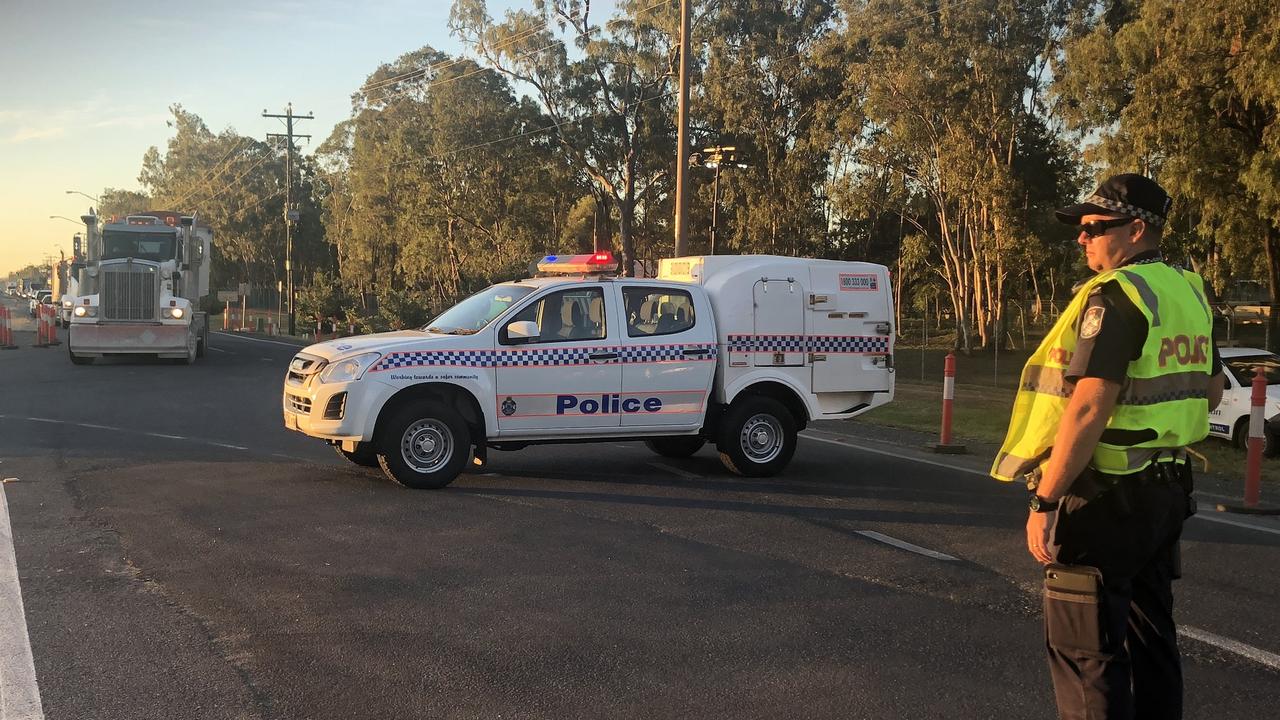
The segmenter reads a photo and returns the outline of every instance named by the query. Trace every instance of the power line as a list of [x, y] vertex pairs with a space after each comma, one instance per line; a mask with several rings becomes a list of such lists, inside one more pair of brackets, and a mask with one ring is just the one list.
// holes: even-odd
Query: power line
[[175, 209], [181, 209], [184, 203], [196, 195], [203, 183], [205, 190], [212, 190], [212, 181], [230, 167], [230, 158], [234, 153], [247, 147], [251, 138], [247, 136], [242, 136], [215, 165], [203, 180], [197, 182], [194, 187], [179, 200], [174, 203]]

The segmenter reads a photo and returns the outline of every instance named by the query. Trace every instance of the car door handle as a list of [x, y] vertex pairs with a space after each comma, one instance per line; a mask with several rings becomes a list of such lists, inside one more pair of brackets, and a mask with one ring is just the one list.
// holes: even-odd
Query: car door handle
[[682, 355], [687, 356], [702, 356], [710, 354], [710, 349], [704, 348], [691, 348], [682, 350]]
[[618, 359], [620, 355], [616, 352], [602, 352], [598, 353], [590, 353], [588, 358], [594, 361], [601, 361]]

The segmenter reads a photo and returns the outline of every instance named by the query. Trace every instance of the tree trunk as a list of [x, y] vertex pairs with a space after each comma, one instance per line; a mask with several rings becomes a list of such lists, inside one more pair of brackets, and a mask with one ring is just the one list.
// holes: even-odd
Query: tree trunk
[[1275, 226], [1271, 225], [1268, 230], [1265, 242], [1266, 269], [1270, 291], [1270, 296], [1267, 341], [1267, 350], [1274, 352], [1280, 352], [1280, 298], [1280, 235]]

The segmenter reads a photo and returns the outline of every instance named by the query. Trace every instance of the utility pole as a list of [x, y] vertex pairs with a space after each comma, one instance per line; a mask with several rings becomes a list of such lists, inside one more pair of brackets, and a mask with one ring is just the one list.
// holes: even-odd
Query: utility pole
[[681, 0], [680, 5], [681, 18], [678, 111], [678, 133], [676, 169], [676, 191], [674, 256], [679, 257], [687, 254], [688, 239], [687, 226], [688, 205], [687, 188], [688, 180], [687, 167], [690, 145], [688, 135], [688, 123], [687, 108], [689, 97], [689, 79], [691, 36], [691, 23], [690, 0]]
[[284, 207], [284, 217], [286, 228], [285, 272], [287, 281], [287, 292], [289, 296], [289, 310], [288, 335], [295, 335], [294, 282], [292, 263], [293, 252], [292, 235], [293, 224], [298, 220], [299, 215], [292, 198], [292, 163], [293, 141], [295, 137], [310, 139], [311, 135], [295, 135], [293, 131], [294, 120], [314, 119], [313, 114], [301, 115], [293, 115], [291, 103], [287, 103], [286, 114], [270, 114], [264, 109], [262, 117], [284, 119], [286, 123], [286, 134], [268, 133], [268, 139], [281, 138], [286, 139], [286, 199]]

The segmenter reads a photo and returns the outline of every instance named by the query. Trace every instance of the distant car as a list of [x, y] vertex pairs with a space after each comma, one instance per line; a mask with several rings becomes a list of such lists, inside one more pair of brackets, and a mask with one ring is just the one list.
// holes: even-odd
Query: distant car
[[29, 302], [29, 313], [32, 318], [36, 318], [36, 311], [37, 305], [53, 305], [52, 292], [48, 290], [41, 290], [36, 292], [34, 296]]
[[1228, 440], [1238, 447], [1245, 448], [1247, 444], [1251, 406], [1252, 382], [1256, 367], [1263, 367], [1267, 381], [1267, 394], [1264, 411], [1265, 423], [1265, 455], [1272, 456], [1280, 455], [1280, 357], [1263, 349], [1238, 347], [1234, 348], [1219, 348], [1226, 372], [1226, 386], [1222, 400], [1217, 409], [1210, 411], [1210, 435]]

